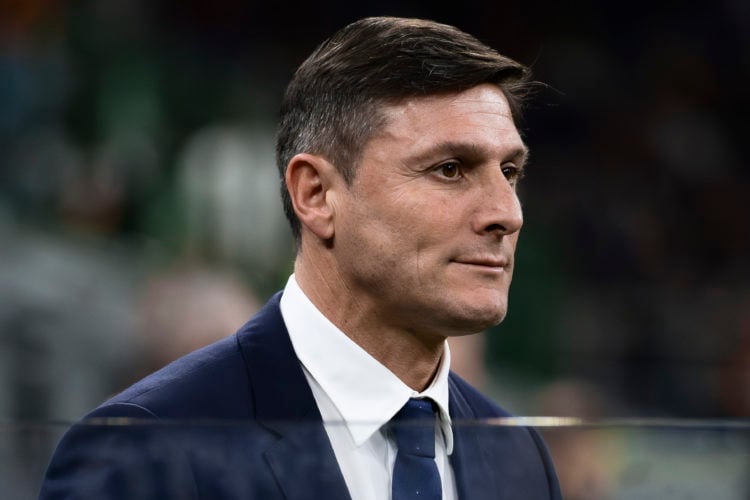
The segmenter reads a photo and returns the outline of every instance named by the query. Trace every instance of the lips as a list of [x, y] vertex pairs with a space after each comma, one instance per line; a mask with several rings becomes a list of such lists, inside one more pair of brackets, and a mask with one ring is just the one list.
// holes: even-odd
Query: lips
[[461, 264], [478, 266], [490, 268], [504, 268], [508, 266], [509, 262], [508, 258], [498, 257], [481, 257], [458, 258], [453, 260], [453, 262]]

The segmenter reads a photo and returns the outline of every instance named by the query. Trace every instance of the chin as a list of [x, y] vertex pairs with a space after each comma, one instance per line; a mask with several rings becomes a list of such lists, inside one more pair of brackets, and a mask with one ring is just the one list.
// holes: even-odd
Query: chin
[[467, 300], [468, 303], [466, 307], [469, 316], [476, 318], [477, 320], [488, 324], [488, 327], [497, 325], [505, 318], [507, 311], [507, 294], [499, 293], [481, 294]]
[[464, 310], [452, 317], [447, 319], [446, 326], [456, 331], [458, 335], [464, 335], [478, 333], [497, 325], [503, 321], [506, 315], [507, 309], [506, 304], [498, 306], [483, 308], [471, 307]]
[[[481, 330], [484, 330], [488, 328], [493, 327], [501, 323], [505, 319], [506, 313], [506, 309], [503, 307], [502, 311], [498, 311], [494, 314], [486, 316], [486, 321], [484, 321], [484, 325]], [[480, 317], [479, 320], [484, 319]]]

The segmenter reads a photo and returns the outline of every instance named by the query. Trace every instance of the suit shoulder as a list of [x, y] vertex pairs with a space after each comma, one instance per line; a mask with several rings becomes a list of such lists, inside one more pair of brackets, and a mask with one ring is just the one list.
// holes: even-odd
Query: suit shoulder
[[152, 416], [158, 418], [243, 418], [248, 415], [249, 387], [245, 366], [234, 334], [178, 359], [134, 384], [100, 406], [88, 416], [119, 416], [123, 413], [133, 412], [141, 416]]
[[264, 360], [268, 350], [273, 351], [267, 344], [279, 344], [274, 339], [280, 337], [283, 321], [279, 309], [280, 293], [277, 293], [244, 325], [234, 334], [180, 358], [134, 384], [94, 410], [97, 416], [107, 416], [136, 408], [161, 419], [247, 419], [253, 416], [253, 385], [251, 381], [252, 364]]

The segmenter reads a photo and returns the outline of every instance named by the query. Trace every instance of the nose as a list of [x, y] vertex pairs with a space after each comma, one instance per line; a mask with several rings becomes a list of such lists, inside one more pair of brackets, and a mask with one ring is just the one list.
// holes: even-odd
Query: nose
[[512, 234], [519, 231], [523, 224], [523, 215], [520, 201], [515, 188], [498, 168], [496, 175], [489, 176], [479, 187], [478, 205], [472, 222], [474, 231], [481, 234], [493, 233], [499, 236]]

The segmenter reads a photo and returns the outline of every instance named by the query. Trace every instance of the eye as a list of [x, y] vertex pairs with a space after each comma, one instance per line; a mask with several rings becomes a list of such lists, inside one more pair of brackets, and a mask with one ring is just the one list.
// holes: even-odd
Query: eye
[[523, 170], [511, 163], [501, 166], [501, 170], [506, 179], [508, 180], [511, 185], [517, 184], [523, 177]]
[[458, 178], [461, 174], [461, 167], [459, 163], [455, 161], [450, 161], [437, 166], [435, 170], [441, 175], [445, 178], [449, 179], [453, 179]]

